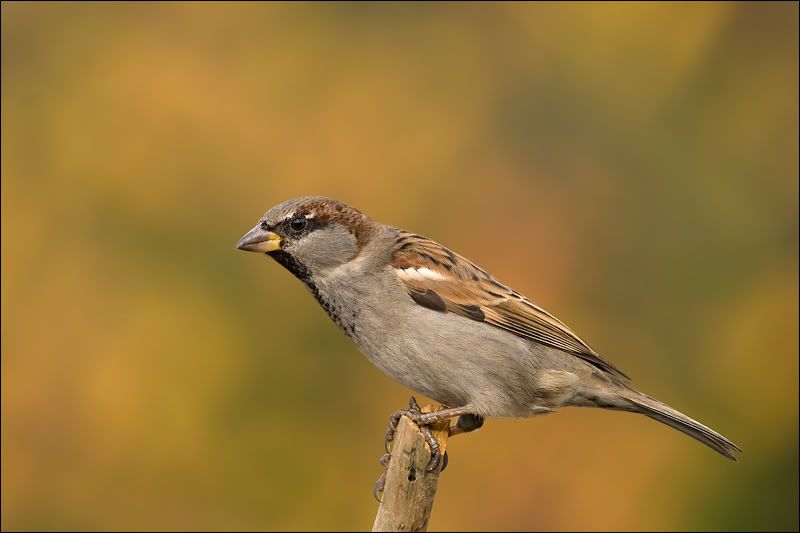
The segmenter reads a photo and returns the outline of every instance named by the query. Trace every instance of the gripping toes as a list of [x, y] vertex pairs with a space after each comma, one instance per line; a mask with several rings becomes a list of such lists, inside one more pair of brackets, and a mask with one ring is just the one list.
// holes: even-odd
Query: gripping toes
[[387, 455], [390, 451], [390, 445], [394, 437], [400, 417], [403, 415], [402, 411], [398, 411], [389, 417], [389, 424], [386, 432], [384, 445]]
[[384, 489], [387, 471], [388, 471], [388, 467], [391, 457], [389, 453], [385, 453], [379, 460], [380, 464], [385, 468], [374, 484], [373, 491], [373, 495], [378, 502], [381, 502], [381, 495]]
[[439, 464], [441, 457], [441, 450], [438, 441], [432, 433], [428, 425], [420, 425], [419, 428], [430, 449], [431, 457], [427, 467], [427, 471], [430, 472], [434, 471]]
[[434, 422], [434, 420], [429, 420], [421, 411], [416, 399], [412, 396], [409, 401], [409, 405], [408, 409], [398, 410], [389, 417], [389, 426], [387, 430], [384, 443], [387, 454], [390, 452], [390, 444], [394, 437], [399, 421], [402, 416], [406, 416], [415, 423], [418, 427], [430, 449], [431, 454], [431, 458], [427, 467], [428, 472], [433, 471], [439, 464], [441, 460], [441, 453], [438, 441], [433, 435], [428, 425]]
[[394, 437], [399, 421], [402, 416], [406, 416], [416, 423], [421, 412], [418, 404], [415, 398], [412, 396], [409, 401], [409, 408], [399, 410], [392, 414], [389, 418], [388, 428], [385, 437], [385, 447], [386, 453], [390, 453], [390, 444]]

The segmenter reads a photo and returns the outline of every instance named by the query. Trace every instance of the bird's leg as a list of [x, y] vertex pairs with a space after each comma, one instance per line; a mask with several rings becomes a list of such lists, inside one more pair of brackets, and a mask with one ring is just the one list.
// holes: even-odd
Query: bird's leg
[[448, 408], [426, 413], [420, 413], [418, 410], [417, 413], [402, 413], [419, 425], [427, 426], [445, 420], [458, 416], [471, 414], [472, 408], [464, 406], [466, 407]]

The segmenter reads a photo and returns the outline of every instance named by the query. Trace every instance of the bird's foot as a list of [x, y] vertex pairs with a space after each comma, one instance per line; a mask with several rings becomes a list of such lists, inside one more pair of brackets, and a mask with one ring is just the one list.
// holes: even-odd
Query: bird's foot
[[415, 398], [412, 396], [409, 401], [409, 408], [404, 410], [399, 410], [393, 413], [389, 418], [388, 428], [386, 432], [384, 445], [386, 453], [390, 453], [391, 443], [397, 430], [397, 426], [401, 417], [404, 415], [408, 415], [413, 411], [418, 414], [421, 414], [421, 410]]
[[445, 469], [448, 463], [448, 455], [446, 451], [442, 454], [438, 440], [434, 437], [429, 426], [459, 416], [458, 422], [448, 430], [450, 435], [472, 431], [480, 427], [483, 423], [483, 417], [472, 413], [472, 409], [467, 406], [443, 409], [436, 411], [423, 413], [413, 396], [409, 401], [409, 408], [397, 411], [389, 417], [389, 426], [387, 430], [384, 443], [386, 452], [382, 457], [380, 461], [385, 468], [383, 473], [376, 482], [374, 486], [374, 495], [380, 501], [378, 495], [382, 492], [388, 469], [388, 464], [391, 458], [390, 452], [391, 446], [400, 418], [405, 415], [416, 424], [424, 437], [431, 452], [431, 457], [427, 468], [428, 472], [434, 471], [441, 463], [441, 472]]
[[404, 415], [418, 425], [419, 429], [430, 449], [431, 457], [426, 471], [431, 472], [436, 468], [442, 460], [442, 456], [438, 441], [433, 435], [430, 429], [429, 425], [437, 421], [426, 417], [426, 413], [422, 413], [416, 399], [412, 396], [409, 401], [409, 409], [399, 410], [392, 414], [389, 419], [389, 426], [386, 433], [385, 442], [385, 448], [388, 455], [390, 452], [390, 444], [394, 437], [399, 420]]
[[385, 449], [388, 454], [390, 451], [390, 444], [394, 437], [400, 418], [405, 415], [406, 416], [413, 420], [415, 415], [422, 415], [421, 410], [414, 396], [409, 399], [409, 408], [396, 411], [389, 418], [389, 424], [385, 438]]

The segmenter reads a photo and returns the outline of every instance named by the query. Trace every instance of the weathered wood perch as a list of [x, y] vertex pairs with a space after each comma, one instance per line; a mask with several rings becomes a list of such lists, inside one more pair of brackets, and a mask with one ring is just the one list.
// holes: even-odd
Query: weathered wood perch
[[[431, 426], [432, 433], [438, 441], [441, 449], [442, 459], [436, 469], [431, 472], [426, 471], [430, 458], [430, 451], [417, 425], [404, 415], [399, 421], [391, 449], [391, 457], [386, 474], [383, 494], [372, 531], [426, 531], [431, 512], [444, 459], [450, 421], [449, 419]], [[432, 406], [425, 406], [420, 410], [427, 412], [438, 409]]]

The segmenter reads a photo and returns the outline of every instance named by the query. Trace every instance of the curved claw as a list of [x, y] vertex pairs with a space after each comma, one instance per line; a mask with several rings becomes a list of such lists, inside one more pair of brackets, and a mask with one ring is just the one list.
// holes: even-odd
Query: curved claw
[[428, 473], [435, 471], [439, 464], [441, 460], [441, 454], [438, 449], [431, 454], [431, 458], [427, 467], [425, 468]]
[[419, 426], [419, 429], [426, 441], [430, 449], [431, 457], [426, 470], [428, 472], [434, 471], [439, 464], [441, 457], [440, 447], [437, 439], [433, 435], [430, 428], [424, 424], [423, 426]]
[[384, 471], [375, 483], [373, 489], [373, 495], [376, 500], [380, 503], [382, 503], [382, 500], [380, 496], [384, 489], [385, 484], [386, 472]]
[[376, 481], [373, 487], [373, 495], [378, 502], [382, 502], [382, 499], [378, 496], [384, 491], [385, 482], [388, 469], [389, 461], [391, 460], [391, 456], [388, 452], [380, 457], [379, 462], [384, 468], [384, 470]]

